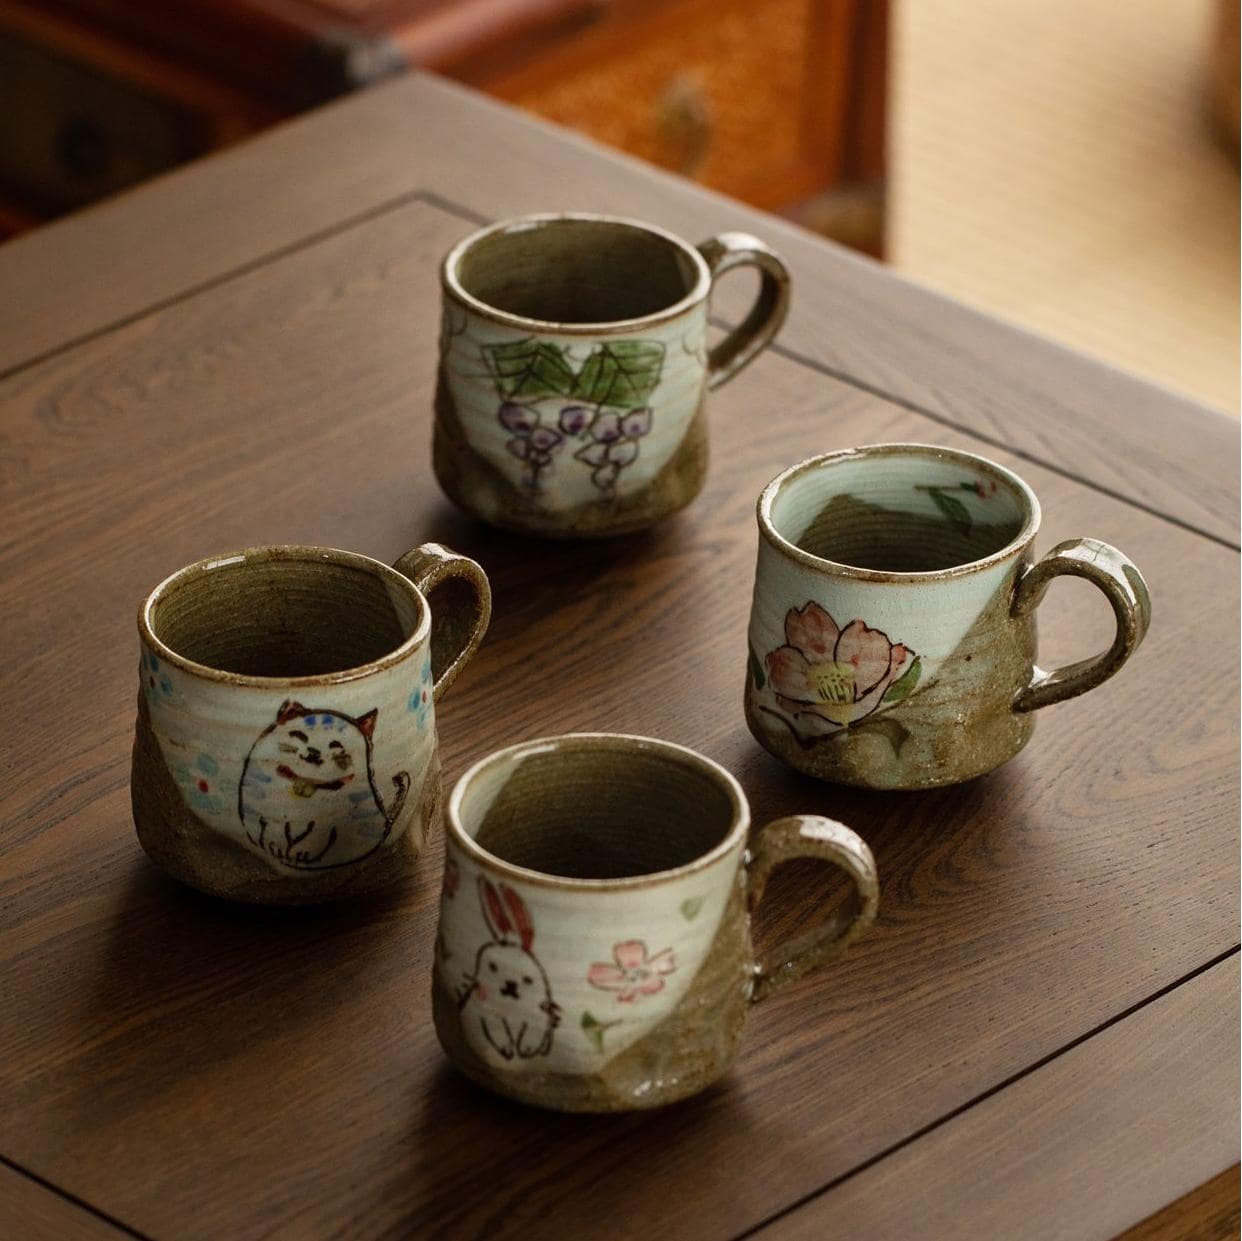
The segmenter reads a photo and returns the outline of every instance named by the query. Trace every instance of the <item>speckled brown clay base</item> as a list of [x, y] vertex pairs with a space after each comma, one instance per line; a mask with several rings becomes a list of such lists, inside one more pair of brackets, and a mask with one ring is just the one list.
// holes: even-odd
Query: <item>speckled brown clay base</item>
[[836, 783], [872, 788], [923, 789], [961, 782], [983, 774], [1014, 757], [1028, 742], [1034, 729], [1034, 714], [1014, 712], [1010, 703], [1029, 681], [1036, 643], [1034, 622], [1020, 622], [1009, 616], [1015, 581], [1031, 562], [1029, 553], [1015, 564], [972, 628], [934, 676], [905, 700], [826, 737], [799, 739], [786, 716], [754, 706], [749, 680], [745, 697], [746, 720], [754, 737], [771, 753], [799, 771]]
[[152, 860], [173, 877], [201, 891], [231, 900], [268, 905], [305, 905], [349, 898], [385, 888], [411, 873], [428, 833], [439, 820], [442, 798], [438, 755], [433, 750], [433, 758], [422, 777], [414, 818], [396, 842], [351, 865], [296, 876], [285, 875], [235, 841], [229, 840], [205, 825], [186, 805], [152, 733], [146, 698], [140, 692], [131, 781], [132, 808], [139, 841]]
[[[462, 1036], [460, 1011], [437, 966], [432, 983], [433, 1016], [439, 1041], [458, 1068], [476, 1084], [523, 1103], [568, 1112], [614, 1112], [659, 1107], [690, 1096], [709, 1086], [726, 1072], [736, 1053], [752, 994], [752, 958], [745, 898], [746, 872], [740, 869], [717, 934], [691, 986], [675, 1010], [644, 1037], [609, 1060], [598, 1073], [587, 1075], [553, 1074], [530, 1070], [513, 1072], [496, 1069], [476, 1056]], [[556, 1033], [557, 1038], [583, 1037], [567, 1013]]]
[[704, 404], [701, 400], [675, 453], [650, 482], [634, 495], [594, 501], [565, 512], [547, 513], [534, 504], [530, 495], [515, 486], [468, 445], [442, 372], [437, 383], [433, 445], [433, 468], [443, 490], [456, 504], [494, 526], [517, 533], [560, 539], [603, 538], [628, 534], [646, 528], [689, 504], [701, 490], [707, 470], [708, 442]]

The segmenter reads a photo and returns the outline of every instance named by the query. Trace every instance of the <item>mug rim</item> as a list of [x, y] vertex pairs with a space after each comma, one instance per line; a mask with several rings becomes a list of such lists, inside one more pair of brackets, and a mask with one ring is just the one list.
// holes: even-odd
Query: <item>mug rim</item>
[[[1041, 509], [1034, 491], [1019, 475], [986, 457], [960, 449], [916, 442], [885, 442], [848, 448], [813, 456], [785, 469], [765, 486], [757, 501], [756, 512], [760, 533], [774, 549], [806, 567], [837, 576], [893, 584], [924, 584], [952, 579], [987, 570], [1021, 552], [1032, 541], [1040, 526]], [[1008, 485], [1025, 503], [1025, 519], [1017, 534], [1001, 548], [985, 557], [935, 570], [903, 571], [869, 569], [815, 555], [800, 548], [778, 531], [772, 518], [772, 507], [785, 485], [798, 475], [815, 470], [827, 464], [852, 458], [892, 456], [898, 455], [933, 457], [942, 461], [962, 462]]]
[[[706, 300], [711, 288], [711, 271], [701, 252], [671, 231], [630, 217], [588, 212], [543, 212], [513, 217], [481, 227], [460, 240], [449, 250], [441, 264], [441, 281], [444, 291], [475, 313], [495, 322], [534, 334], [595, 336], [620, 333], [659, 325], [672, 320]], [[642, 232], [672, 245], [690, 260], [697, 273], [694, 285], [683, 297], [668, 306], [642, 316], [585, 323], [568, 323], [529, 317], [500, 309], [470, 293], [460, 282], [458, 268], [465, 253], [485, 239], [498, 233], [531, 231], [558, 224], [579, 222], [602, 223]]]
[[[478, 865], [513, 880], [540, 887], [586, 893], [635, 890], [667, 884], [709, 869], [745, 843], [750, 825], [749, 806], [739, 781], [724, 767], [689, 747], [657, 738], [632, 734], [602, 732], [553, 735], [521, 742], [496, 750], [473, 763], [456, 782], [445, 806], [444, 820], [447, 838]], [[615, 878], [586, 878], [556, 875], [511, 863], [482, 847], [462, 826], [460, 815], [462, 801], [480, 774], [487, 768], [521, 754], [537, 754], [565, 748], [586, 749], [599, 747], [630, 753], [640, 752], [661, 754], [712, 779], [727, 795], [733, 810], [731, 826], [719, 842], [687, 863], [668, 869]]]
[[[137, 610], [140, 639], [161, 658], [184, 672], [216, 683], [270, 689], [309, 688], [351, 682], [396, 666], [426, 643], [430, 630], [430, 610], [419, 588], [406, 575], [374, 558], [336, 548], [296, 544], [258, 545], [237, 551], [203, 558], [172, 572], [150, 591]], [[365, 571], [408, 595], [418, 610], [419, 619], [414, 631], [395, 648], [362, 665], [316, 674], [285, 677], [235, 673], [190, 659], [169, 646], [154, 630], [154, 612], [159, 603], [186, 581], [235, 565], [265, 561], [297, 561], [336, 565]]]

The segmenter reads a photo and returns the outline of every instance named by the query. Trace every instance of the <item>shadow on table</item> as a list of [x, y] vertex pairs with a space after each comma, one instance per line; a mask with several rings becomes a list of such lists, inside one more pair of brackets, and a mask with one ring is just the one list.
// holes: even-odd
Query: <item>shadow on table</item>
[[76, 1071], [96, 1074], [99, 1090], [113, 1082], [129, 1108], [136, 1104], [135, 1095], [156, 1095], [188, 1076], [270, 1048], [272, 1075], [314, 1072], [318, 1066], [305, 1049], [319, 1041], [351, 1037], [366, 1020], [358, 1008], [395, 979], [429, 967], [435, 915], [435, 878], [421, 866], [416, 876], [377, 896], [325, 906], [274, 908], [242, 905], [203, 895], [167, 877], [138, 853], [127, 876], [116, 882], [108, 921], [98, 927], [71, 1015], [87, 1036], [87, 1047]]
[[[485, 1236], [540, 1236], [553, 1215], [558, 1237], [607, 1236], [647, 1224], [659, 1235], [678, 1235], [679, 1203], [666, 1193], [669, 1182], [685, 1176], [687, 1198], [706, 1192], [729, 1196], [733, 1185], [739, 1195], [744, 1169], [711, 1158], [712, 1148], [728, 1148], [730, 1135], [750, 1131], [760, 1141], [765, 1127], [757, 1123], [733, 1072], [698, 1096], [662, 1109], [606, 1115], [563, 1114], [527, 1107], [493, 1095], [463, 1078], [445, 1062], [413, 1100], [406, 1179], [418, 1205], [403, 1224], [420, 1235]], [[666, 1190], [653, 1195], [644, 1188], [658, 1181]]]

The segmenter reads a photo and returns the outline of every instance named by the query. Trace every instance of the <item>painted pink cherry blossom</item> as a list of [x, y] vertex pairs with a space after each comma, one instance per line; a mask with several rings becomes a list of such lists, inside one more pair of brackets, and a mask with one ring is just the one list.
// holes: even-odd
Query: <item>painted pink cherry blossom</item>
[[590, 966], [587, 977], [589, 984], [600, 989], [617, 992], [617, 1002], [629, 1003], [647, 995], [655, 994], [665, 987], [665, 976], [674, 972], [676, 965], [673, 951], [670, 947], [650, 957], [644, 940], [631, 940], [615, 944], [613, 950], [614, 963], [595, 963]]
[[857, 618], [841, 629], [823, 607], [813, 601], [788, 611], [785, 623], [786, 644], [766, 655], [766, 670], [780, 707], [793, 716], [812, 715], [843, 728], [875, 712], [899, 677], [903, 683], [894, 691], [904, 697], [918, 679], [917, 656], [905, 645], [891, 642], [886, 634]]

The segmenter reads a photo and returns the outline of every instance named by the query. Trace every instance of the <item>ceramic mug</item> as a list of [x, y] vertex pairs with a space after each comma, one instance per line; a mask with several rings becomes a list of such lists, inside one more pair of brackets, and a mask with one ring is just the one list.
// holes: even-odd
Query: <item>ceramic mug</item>
[[[471, 768], [454, 787], [446, 814], [447, 849], [433, 982], [433, 1018], [443, 1047], [462, 1073], [491, 1090], [523, 1102], [566, 1111], [615, 1111], [659, 1106], [702, 1090], [730, 1068], [750, 1004], [841, 953], [873, 920], [879, 895], [874, 861], [864, 841], [842, 824], [809, 815], [772, 821], [747, 848], [749, 810], [741, 787], [722, 767], [687, 748], [645, 737], [581, 733], [529, 742], [494, 753]], [[748, 924], [774, 866], [799, 856], [826, 860], [845, 870], [851, 881], [850, 901], [836, 908], [820, 926], [756, 961]]]
[[[626, 219], [584, 214], [526, 216], [479, 230], [452, 248], [442, 265], [443, 313], [433, 452], [436, 475], [450, 499], [489, 523], [523, 533], [563, 538], [617, 535], [646, 527], [690, 503], [703, 485], [707, 458], [707, 429], [703, 409], [705, 391], [725, 383], [770, 343], [786, 316], [790, 277], [781, 259], [761, 241], [743, 233], [725, 233], [696, 247], [661, 229]], [[706, 343], [709, 295], [718, 276], [741, 265], [759, 269], [760, 291], [747, 319], [710, 350]]]
[[199, 561], [171, 575], [150, 593], [139, 609], [141, 679], [131, 785], [134, 820], [143, 849], [170, 874], [205, 892], [249, 902], [303, 905], [384, 887], [409, 871], [440, 809], [440, 778], [433, 707], [477, 648], [490, 617], [490, 589], [480, 566], [435, 544], [427, 544], [398, 559], [395, 569], [357, 553], [303, 546], [263, 547]]
[[[1030, 487], [1008, 469], [971, 453], [926, 445], [888, 444], [839, 451], [810, 459], [783, 472], [766, 487], [758, 501], [759, 549], [750, 626], [744, 712], [752, 733], [769, 751], [800, 771], [831, 781], [874, 788], [923, 788], [963, 781], [987, 772], [1017, 754], [1031, 737], [1036, 709], [1082, 694], [1112, 676], [1138, 647], [1151, 621], [1148, 590], [1136, 566], [1115, 548], [1090, 538], [1065, 541], [1033, 563], [1041, 507]], [[1036, 667], [1036, 610], [1050, 582], [1059, 575], [1084, 577], [1102, 590], [1116, 614], [1116, 636], [1107, 653], [1051, 672]]]

